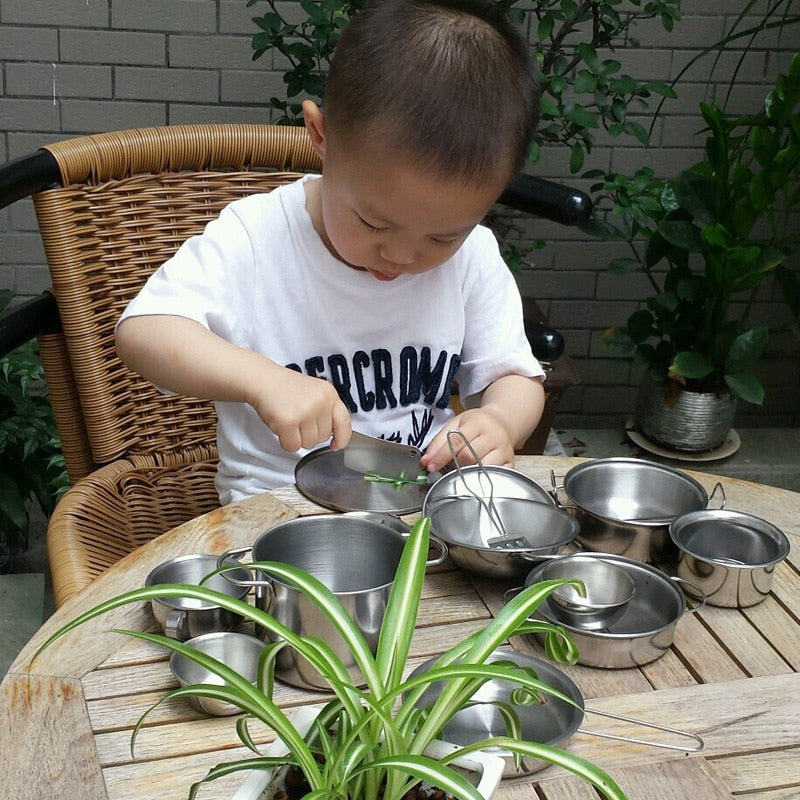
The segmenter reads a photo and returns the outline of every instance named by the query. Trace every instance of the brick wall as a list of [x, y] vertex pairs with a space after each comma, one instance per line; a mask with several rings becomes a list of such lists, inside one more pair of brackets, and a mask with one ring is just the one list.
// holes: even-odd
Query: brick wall
[[[248, 8], [245, 0], [0, 0], [0, 160], [22, 157], [44, 143], [71, 136], [119, 128], [212, 121], [269, 122], [268, 97], [282, 94], [282, 66], [268, 55], [253, 63], [248, 39], [256, 30], [250, 19], [267, 6]], [[620, 278], [605, 273], [604, 264], [616, 254], [616, 246], [595, 242], [574, 231], [542, 220], [517, 220], [512, 237], [546, 239], [547, 248], [531, 253], [532, 267], [519, 278], [522, 291], [535, 297], [564, 336], [582, 383], [563, 394], [556, 423], [566, 426], [617, 426], [632, 410], [639, 376], [629, 360], [606, 356], [599, 342], [602, 329], [624, 321], [647, 290], [639, 276]], [[709, 59], [685, 74], [678, 88], [679, 100], [669, 102], [656, 126], [649, 150], [627, 140], [599, 140], [587, 166], [629, 172], [646, 163], [663, 176], [696, 161], [700, 153], [698, 103], [726, 86], [737, 67], [738, 53], [725, 53], [708, 85]], [[672, 79], [696, 50], [719, 39], [744, 3], [726, 0], [711, 4], [699, 0], [683, 0], [684, 20], [668, 35], [657, 22], [640, 23], [635, 33], [642, 46], [616, 52], [624, 71], [640, 79]], [[0, 212], [0, 286], [23, 296], [33, 295], [49, 284], [31, 203], [25, 200]], [[772, 337], [771, 356], [763, 372], [768, 398], [763, 408], [742, 407], [736, 424], [755, 426], [800, 426], [800, 361], [797, 344], [789, 333]], [[738, 72], [732, 102], [739, 110], [754, 110], [780, 69], [786, 69], [796, 36], [796, 29], [781, 39], [771, 33], [747, 56]], [[565, 152], [547, 152], [536, 173], [584, 187], [580, 180], [570, 179]], [[758, 313], [773, 324], [785, 314], [770, 285], [760, 295]]]

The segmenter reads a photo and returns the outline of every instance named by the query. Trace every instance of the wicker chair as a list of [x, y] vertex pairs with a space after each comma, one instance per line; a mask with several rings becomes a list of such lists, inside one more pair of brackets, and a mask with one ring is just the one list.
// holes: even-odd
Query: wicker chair
[[[36, 333], [71, 485], [49, 521], [47, 543], [56, 606], [63, 603], [121, 557], [165, 531], [219, 505], [213, 479], [216, 471], [215, 416], [212, 403], [162, 394], [122, 364], [115, 354], [114, 328], [119, 316], [150, 274], [233, 199], [279, 186], [320, 165], [303, 128], [261, 125], [222, 124], [173, 126], [112, 132], [57, 142], [0, 169], [0, 208], [32, 193], [52, 280], [52, 291], [11, 310], [0, 322], [0, 355]], [[508, 188], [508, 202], [567, 224], [587, 214], [587, 198], [567, 188], [525, 177]]]

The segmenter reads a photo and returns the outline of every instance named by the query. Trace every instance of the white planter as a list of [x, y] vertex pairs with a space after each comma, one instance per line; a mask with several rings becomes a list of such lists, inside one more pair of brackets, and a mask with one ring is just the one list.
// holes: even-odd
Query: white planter
[[[497, 788], [503, 775], [504, 761], [501, 757], [487, 753], [478, 752], [457, 759], [451, 764], [476, 775], [474, 782], [482, 797], [489, 800]], [[230, 800], [264, 800], [276, 787], [282, 776], [281, 770], [255, 770], [251, 772]], [[299, 733], [305, 735], [320, 710], [314, 707], [301, 707], [295, 714], [292, 721]], [[449, 743], [434, 740], [425, 752], [427, 756], [438, 758], [459, 748]], [[287, 754], [287, 748], [279, 738], [267, 748], [264, 755], [269, 756], [278, 756]]]

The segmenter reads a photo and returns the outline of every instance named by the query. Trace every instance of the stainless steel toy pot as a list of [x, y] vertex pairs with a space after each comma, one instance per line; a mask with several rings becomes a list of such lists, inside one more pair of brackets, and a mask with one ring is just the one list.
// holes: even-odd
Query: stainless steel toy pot
[[[601, 558], [624, 569], [634, 581], [634, 592], [623, 613], [607, 627], [599, 630], [588, 630], [565, 622], [556, 616], [547, 603], [541, 605], [534, 615], [564, 627], [579, 650], [578, 664], [608, 668], [625, 668], [643, 665], [655, 660], [664, 654], [673, 643], [676, 626], [684, 613], [697, 611], [703, 604], [702, 600], [695, 606], [688, 609], [684, 592], [679, 584], [686, 583], [679, 578], [670, 578], [658, 569], [637, 560], [606, 554], [595, 554], [595, 558]], [[539, 565], [530, 572], [525, 581], [525, 587], [542, 581], [542, 570], [545, 565]], [[702, 596], [702, 591], [692, 586], [692, 594]]]
[[[374, 520], [357, 515], [325, 515], [302, 517], [281, 523], [259, 535], [252, 546], [228, 551], [219, 558], [220, 565], [231, 564], [250, 551], [254, 563], [273, 561], [295, 566], [314, 576], [333, 592], [342, 603], [373, 650], [376, 648], [386, 605], [406, 539], [402, 532]], [[247, 583], [256, 587], [256, 605], [298, 635], [320, 637], [338, 654], [355, 682], [361, 684], [362, 678], [344, 641], [325, 615], [313, 601], [293, 586], [255, 567], [254, 579]], [[315, 690], [327, 690], [329, 686], [312, 666], [288, 646], [278, 654], [275, 672], [277, 678], [292, 685]], [[440, 556], [429, 561], [429, 565], [441, 563], [447, 554], [442, 545]]]
[[737, 511], [708, 509], [687, 514], [676, 519], [670, 526], [670, 534], [680, 552], [676, 573], [702, 590], [708, 604], [726, 607], [746, 607], [761, 603], [770, 592], [775, 568], [789, 553], [789, 541], [782, 531], [767, 521], [747, 513]]
[[656, 463], [634, 458], [603, 458], [584, 462], [572, 468], [565, 474], [562, 487], [553, 486], [554, 495], [562, 488], [568, 500], [560, 505], [576, 516], [580, 526], [578, 540], [586, 549], [623, 556], [647, 563], [674, 563], [677, 559], [677, 549], [669, 536], [669, 524], [682, 514], [706, 508], [709, 498], [704, 488], [693, 478], [678, 470]]
[[[192, 598], [166, 597], [150, 601], [154, 616], [167, 637], [183, 641], [209, 633], [230, 631], [242, 621], [241, 616], [219, 606]], [[173, 558], [157, 566], [148, 575], [144, 584], [149, 587], [157, 584], [180, 583], [203, 586], [242, 600], [249, 592], [249, 586], [242, 583], [238, 585], [216, 574], [207, 580], [203, 579], [217, 568], [217, 557], [209, 554], [188, 554]], [[244, 581], [250, 576], [246, 570], [239, 569], [231, 577]]]
[[[220, 632], [207, 634], [187, 640], [187, 645], [214, 658], [233, 669], [248, 681], [255, 683], [258, 678], [259, 660], [265, 644], [255, 637], [239, 632]], [[182, 686], [201, 684], [223, 686], [225, 681], [209, 669], [199, 665], [184, 654], [173, 652], [169, 660], [170, 669]], [[201, 712], [216, 716], [224, 716], [242, 713], [238, 706], [216, 698], [196, 695], [191, 695], [187, 698], [189, 703]]]

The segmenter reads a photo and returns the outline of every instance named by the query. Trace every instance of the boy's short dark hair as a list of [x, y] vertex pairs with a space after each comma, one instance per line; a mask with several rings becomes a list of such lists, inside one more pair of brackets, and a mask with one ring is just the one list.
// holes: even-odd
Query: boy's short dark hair
[[497, 177], [498, 170], [507, 170], [509, 179], [524, 163], [539, 116], [539, 94], [525, 40], [497, 6], [473, 0], [371, 0], [343, 32], [331, 62], [324, 102], [329, 134], [356, 143], [359, 136], [381, 137], [388, 147], [418, 159], [422, 167], [469, 182]]

